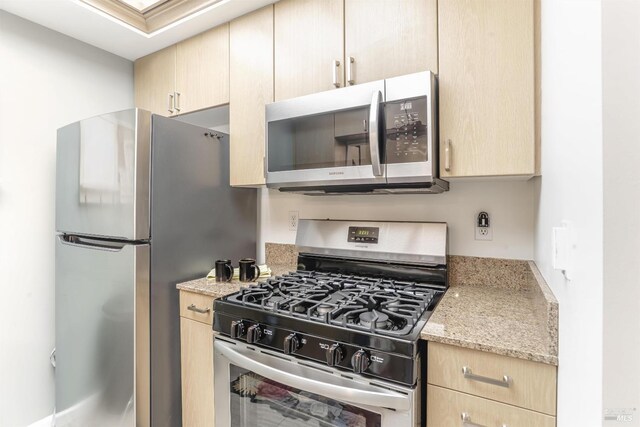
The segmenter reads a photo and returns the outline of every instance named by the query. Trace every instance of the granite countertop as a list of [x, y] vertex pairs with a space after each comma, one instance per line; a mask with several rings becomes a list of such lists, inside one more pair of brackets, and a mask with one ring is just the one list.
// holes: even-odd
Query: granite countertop
[[423, 339], [554, 365], [558, 364], [558, 303], [532, 261], [525, 261], [462, 257], [450, 257], [450, 286], [420, 334]]
[[[434, 341], [554, 365], [558, 364], [558, 303], [533, 262], [528, 261], [451, 256], [448, 258], [449, 272], [449, 288], [422, 331], [421, 338], [430, 341]], [[224, 296], [256, 283], [234, 281], [221, 283], [204, 278], [178, 284], [177, 289], [209, 295], [215, 298]], [[295, 269], [297, 255], [293, 245], [266, 244], [266, 260], [274, 275], [281, 275]]]

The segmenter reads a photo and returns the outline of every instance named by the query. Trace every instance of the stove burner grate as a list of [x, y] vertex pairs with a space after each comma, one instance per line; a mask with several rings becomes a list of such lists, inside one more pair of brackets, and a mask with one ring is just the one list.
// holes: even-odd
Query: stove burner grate
[[232, 298], [233, 302], [279, 313], [283, 315], [375, 333], [398, 336], [409, 334], [422, 315], [430, 306], [437, 293], [429, 284], [320, 272], [299, 271], [269, 279], [264, 283], [246, 288]]

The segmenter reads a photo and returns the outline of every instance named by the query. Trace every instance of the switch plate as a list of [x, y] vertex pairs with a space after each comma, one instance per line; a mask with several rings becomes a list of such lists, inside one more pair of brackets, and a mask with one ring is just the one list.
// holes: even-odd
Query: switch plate
[[291, 231], [297, 231], [299, 215], [299, 211], [289, 211], [288, 214], [288, 229]]
[[570, 221], [562, 221], [561, 227], [552, 227], [552, 267], [557, 270], [561, 271], [567, 280], [572, 280], [573, 269], [572, 266], [572, 257], [575, 246], [573, 235], [572, 225]]

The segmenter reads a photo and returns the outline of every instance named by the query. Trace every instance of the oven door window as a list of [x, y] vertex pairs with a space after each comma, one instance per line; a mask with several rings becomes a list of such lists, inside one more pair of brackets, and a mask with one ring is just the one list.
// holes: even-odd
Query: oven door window
[[311, 426], [326, 427], [334, 426], [355, 427], [381, 427], [382, 415], [358, 407], [342, 403], [329, 398], [284, 385], [234, 365], [230, 365], [230, 414], [234, 426], [249, 427], [277, 426], [282, 427], [307, 427]]

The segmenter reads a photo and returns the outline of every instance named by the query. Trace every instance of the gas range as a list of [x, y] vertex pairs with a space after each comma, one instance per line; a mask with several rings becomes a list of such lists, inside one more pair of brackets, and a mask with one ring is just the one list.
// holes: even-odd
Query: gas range
[[446, 248], [448, 231], [445, 223], [409, 223], [300, 220], [296, 243], [299, 253], [297, 271], [273, 278], [217, 300], [214, 306], [214, 331], [233, 340], [319, 363], [332, 368], [413, 387], [417, 384], [424, 368], [424, 344], [419, 338], [423, 327], [447, 288]]

